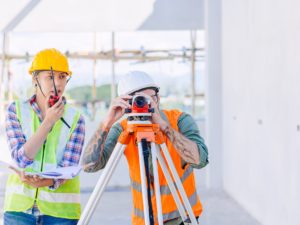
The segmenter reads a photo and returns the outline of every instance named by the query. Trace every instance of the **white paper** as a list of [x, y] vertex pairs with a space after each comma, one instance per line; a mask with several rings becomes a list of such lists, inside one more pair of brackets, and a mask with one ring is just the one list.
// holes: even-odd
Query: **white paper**
[[[18, 165], [12, 160], [7, 161], [5, 160], [0, 160], [0, 172], [2, 169], [7, 170], [8, 170], [9, 167], [12, 167], [19, 171], [22, 171], [23, 169], [18, 167]], [[12, 171], [14, 170], [9, 169]]]
[[[58, 179], [72, 179], [78, 175], [82, 169], [82, 167], [80, 166], [71, 166], [69, 167], [58, 167], [58, 168], [47, 171], [39, 172], [25, 172], [26, 175], [36, 175], [43, 178]], [[19, 168], [16, 163], [12, 162], [14, 161], [7, 162], [3, 160], [0, 160], [0, 172], [2, 168], [6, 170], [10, 167], [12, 167], [19, 171], [23, 171], [24, 170], [23, 168]], [[14, 172], [13, 170], [10, 171]]]
[[72, 179], [78, 175], [82, 169], [82, 167], [80, 166], [71, 166], [69, 167], [59, 167], [50, 171], [36, 172], [27, 172], [24, 174], [29, 175], [36, 175], [44, 178], [57, 179]]

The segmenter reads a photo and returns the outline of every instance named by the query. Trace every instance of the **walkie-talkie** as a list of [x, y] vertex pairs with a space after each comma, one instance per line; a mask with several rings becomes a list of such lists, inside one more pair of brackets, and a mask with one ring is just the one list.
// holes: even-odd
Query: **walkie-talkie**
[[[50, 67], [53, 84], [54, 90], [54, 95], [51, 95], [49, 99], [49, 103], [48, 101], [50, 107], [52, 107], [59, 99], [58, 93], [57, 90], [54, 79], [54, 73], [52, 67], [52, 66]], [[69, 128], [70, 128], [69, 124], [65, 121], [63, 117], [61, 118], [60, 118], [63, 123]]]

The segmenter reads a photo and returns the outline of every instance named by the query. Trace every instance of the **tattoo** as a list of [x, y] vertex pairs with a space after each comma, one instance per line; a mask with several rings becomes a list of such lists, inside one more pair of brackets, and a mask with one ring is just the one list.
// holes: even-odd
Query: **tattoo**
[[104, 145], [108, 132], [107, 130], [103, 130], [102, 126], [100, 126], [91, 139], [87, 145], [87, 146], [84, 152], [83, 159], [84, 170], [87, 172], [95, 172], [101, 169], [100, 161], [102, 153], [103, 153]]
[[185, 162], [190, 163], [198, 164], [200, 160], [197, 144], [190, 140], [180, 133], [176, 131], [172, 128], [168, 126], [167, 126], [165, 130], [164, 131], [165, 134], [172, 143], [178, 153]]

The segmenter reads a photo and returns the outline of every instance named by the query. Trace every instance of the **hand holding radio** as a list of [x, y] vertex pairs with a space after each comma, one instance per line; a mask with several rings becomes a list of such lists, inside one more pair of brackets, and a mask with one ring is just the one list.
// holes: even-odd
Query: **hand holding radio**
[[[63, 116], [64, 111], [63, 109], [61, 113], [61, 108], [65, 109], [64, 108], [64, 102], [62, 101], [62, 97], [60, 97], [58, 96], [58, 92], [56, 87], [54, 73], [52, 67], [50, 69], [53, 83], [54, 91], [54, 95], [50, 95], [48, 99], [47, 97], [47, 108], [50, 107], [50, 108], [54, 106], [54, 108], [58, 107], [59, 109], [55, 112], [60, 114], [61, 114], [60, 120], [70, 129], [71, 128], [70, 126], [65, 120], [62, 116]], [[60, 103], [57, 105], [58, 102], [62, 102]], [[56, 119], [54, 123], [57, 121]], [[55, 109], [53, 110], [55, 111]]]
[[52, 107], [57, 101], [58, 103], [59, 97], [60, 96], [55, 95], [50, 95], [48, 102], [50, 107]]
[[[64, 104], [62, 98], [62, 97], [55, 100], [52, 98], [51, 97], [53, 96], [48, 96], [46, 100], [46, 111], [45, 120], [49, 122], [52, 126], [61, 118], [62, 118], [64, 111]], [[52, 102], [54, 104], [51, 106]], [[57, 102], [54, 102], [55, 101]]]

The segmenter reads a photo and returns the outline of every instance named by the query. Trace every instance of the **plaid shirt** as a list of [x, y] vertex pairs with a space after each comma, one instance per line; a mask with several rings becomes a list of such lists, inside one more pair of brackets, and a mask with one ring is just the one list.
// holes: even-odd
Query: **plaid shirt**
[[[17, 164], [20, 168], [24, 168], [33, 163], [33, 161], [26, 156], [25, 151], [23, 146], [26, 142], [25, 136], [23, 132], [19, 121], [17, 117], [15, 103], [11, 103], [8, 108], [6, 119], [6, 130], [7, 138], [9, 145], [10, 152], [13, 159]], [[84, 143], [85, 131], [85, 122], [83, 116], [81, 116], [76, 126], [67, 143], [64, 153], [63, 159], [59, 162], [58, 167], [64, 167], [78, 165]], [[41, 112], [36, 102], [36, 96], [34, 95], [28, 100], [30, 104], [34, 111], [38, 116], [41, 122], [43, 120]], [[48, 188], [52, 190], [56, 190], [59, 186], [65, 182], [65, 180], [59, 179], [54, 179], [54, 185]], [[34, 204], [34, 207], [27, 212], [31, 214], [38, 215], [40, 214], [38, 210]]]

